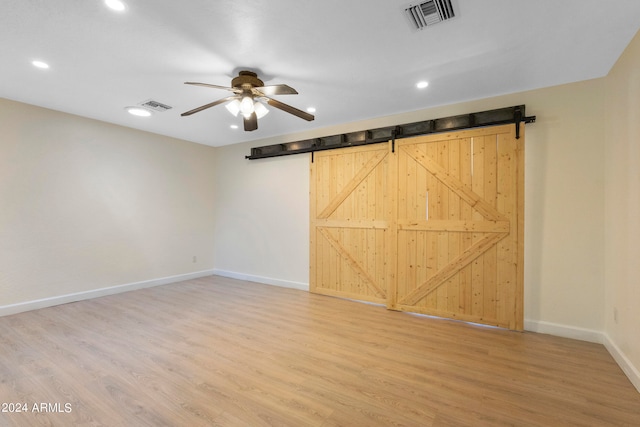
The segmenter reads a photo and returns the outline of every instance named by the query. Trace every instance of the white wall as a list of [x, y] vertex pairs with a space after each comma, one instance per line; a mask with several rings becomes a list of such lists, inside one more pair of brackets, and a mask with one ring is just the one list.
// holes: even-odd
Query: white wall
[[75, 295], [77, 300], [95, 290], [189, 274], [213, 268], [214, 213], [213, 168], [215, 149], [7, 100], [0, 99], [0, 315], [34, 307], [29, 303], [50, 299], [54, 302], [65, 302], [64, 296]]
[[604, 80], [589, 81], [404, 114], [287, 136], [218, 148], [216, 160], [217, 229], [216, 234], [216, 268], [218, 272], [268, 282], [277, 281], [308, 285], [308, 226], [309, 154], [251, 161], [244, 158], [252, 147], [339, 133], [521, 104], [527, 104], [527, 114], [537, 116], [537, 123], [528, 125], [526, 130], [525, 265], [525, 314], [526, 328], [598, 341], [604, 325], [604, 266], [604, 167], [602, 161], [604, 153], [604, 130], [602, 126]]
[[606, 103], [607, 118], [606, 135], [606, 211], [605, 270], [606, 298], [605, 311], [606, 317], [605, 330], [609, 340], [608, 346], [640, 391], [640, 32], [627, 48], [606, 79], [607, 98]]
[[307, 155], [283, 157], [250, 161], [243, 157], [249, 153], [246, 143], [218, 148], [215, 165], [216, 177], [215, 193], [217, 198], [215, 221], [216, 227], [215, 248], [216, 272], [223, 275], [308, 290], [309, 224], [309, 171]]

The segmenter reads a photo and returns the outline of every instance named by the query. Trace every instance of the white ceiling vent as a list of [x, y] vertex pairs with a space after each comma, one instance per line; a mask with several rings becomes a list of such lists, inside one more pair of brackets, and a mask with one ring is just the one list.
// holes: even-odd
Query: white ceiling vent
[[428, 26], [453, 18], [455, 14], [450, 0], [431, 0], [415, 5], [411, 5], [407, 8], [405, 10], [408, 15], [411, 22], [415, 25], [416, 29], [422, 29]]
[[168, 110], [172, 108], [172, 107], [153, 100], [148, 100], [140, 103], [137, 105], [159, 112], [163, 112]]

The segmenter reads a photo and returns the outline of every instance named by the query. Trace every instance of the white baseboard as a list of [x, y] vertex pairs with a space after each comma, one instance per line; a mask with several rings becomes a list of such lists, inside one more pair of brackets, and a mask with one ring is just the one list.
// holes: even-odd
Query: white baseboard
[[603, 334], [604, 340], [603, 344], [604, 344], [608, 351], [638, 391], [640, 393], [640, 372], [606, 333]]
[[260, 276], [251, 275], [228, 271], [224, 270], [214, 269], [213, 274], [224, 277], [260, 283], [270, 285], [301, 290], [308, 291], [309, 287], [308, 283], [296, 282], [276, 279]]
[[603, 344], [608, 351], [636, 389], [640, 392], [640, 372], [606, 333], [587, 329], [557, 324], [541, 321], [525, 320], [525, 330], [535, 332], [596, 343]]
[[561, 337], [574, 339], [601, 344], [604, 342], [604, 337], [602, 332], [588, 329], [570, 326], [548, 322], [535, 320], [524, 320], [524, 329], [528, 331], [552, 335]]
[[120, 293], [167, 284], [214, 275], [213, 270], [202, 271], [178, 275], [138, 282], [97, 289], [47, 298], [24, 302], [10, 305], [0, 306], [0, 317], [43, 308], [74, 302], [94, 298]]

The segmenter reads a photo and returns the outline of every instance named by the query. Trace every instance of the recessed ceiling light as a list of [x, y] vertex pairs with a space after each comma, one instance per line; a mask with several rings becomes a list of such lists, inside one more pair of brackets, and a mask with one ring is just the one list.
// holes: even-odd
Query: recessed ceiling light
[[110, 8], [113, 10], [118, 11], [124, 11], [125, 9], [125, 5], [122, 1], [118, 0], [105, 0], [105, 4]]
[[238, 125], [230, 125], [230, 128], [235, 130], [236, 129], [240, 128], [239, 127]]
[[308, 107], [307, 110], [307, 112], [311, 113], [315, 113], [316, 112], [316, 108], [314, 107]]
[[428, 87], [429, 83], [426, 81], [421, 81], [416, 84], [416, 87], [420, 89], [424, 89], [424, 88]]
[[135, 116], [144, 117], [148, 117], [152, 115], [152, 113], [148, 110], [143, 108], [137, 107], [126, 107], [125, 110], [131, 114]]
[[37, 60], [33, 60], [35, 61], [32, 61], [32, 65], [33, 65], [38, 68], [44, 69], [48, 69], [49, 67], [50, 66], [46, 63], [42, 61]]

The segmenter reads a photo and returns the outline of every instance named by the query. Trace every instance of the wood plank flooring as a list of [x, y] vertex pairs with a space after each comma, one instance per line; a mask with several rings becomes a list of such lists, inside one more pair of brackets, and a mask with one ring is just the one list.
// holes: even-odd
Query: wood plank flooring
[[514, 332], [384, 310], [383, 307], [214, 276], [59, 306], [0, 318], [0, 403], [27, 405], [27, 412], [0, 412], [0, 426], [464, 426], [640, 426], [640, 396], [602, 345], [537, 334]]

